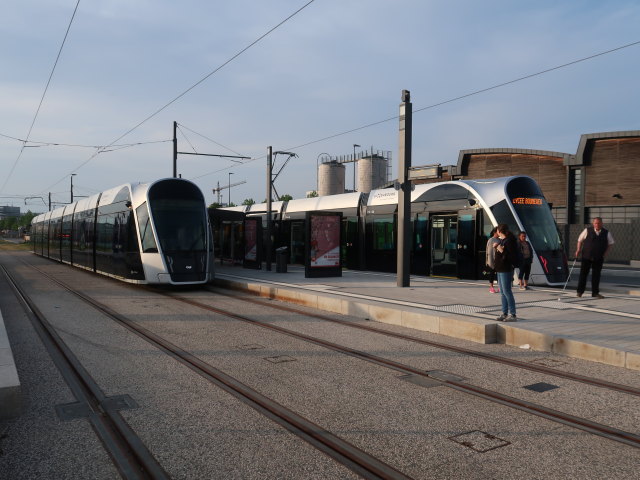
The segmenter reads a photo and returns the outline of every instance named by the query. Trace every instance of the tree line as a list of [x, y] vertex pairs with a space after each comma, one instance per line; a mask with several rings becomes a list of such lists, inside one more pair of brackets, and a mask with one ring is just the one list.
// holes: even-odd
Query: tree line
[[37, 215], [29, 210], [28, 212], [24, 214], [19, 217], [8, 217], [0, 220], [0, 230], [5, 231], [13, 231], [17, 230], [21, 227], [28, 230], [31, 224], [32, 219]]
[[[210, 203], [209, 208], [213, 208], [232, 207], [239, 206], [232, 202], [228, 206], [217, 202], [215, 202], [211, 204]], [[293, 200], [293, 196], [288, 194], [284, 194], [279, 197], [276, 201], [286, 201]], [[252, 198], [248, 198], [243, 201], [240, 205], [247, 205], [249, 206], [254, 204], [257, 202]], [[315, 190], [307, 195], [308, 198], [319, 196]], [[267, 203], [266, 197], [261, 203]]]

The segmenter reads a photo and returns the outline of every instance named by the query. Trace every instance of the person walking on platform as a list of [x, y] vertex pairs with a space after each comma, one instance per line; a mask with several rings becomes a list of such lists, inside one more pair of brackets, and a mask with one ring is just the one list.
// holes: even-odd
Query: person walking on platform
[[515, 300], [512, 291], [513, 276], [514, 266], [517, 260], [517, 242], [513, 234], [509, 231], [508, 226], [504, 224], [499, 224], [497, 230], [500, 239], [500, 243], [494, 246], [495, 250], [495, 269], [497, 273], [498, 283], [500, 289], [502, 309], [502, 315], [497, 318], [498, 321], [513, 322], [517, 321]]
[[486, 247], [486, 264], [489, 277], [490, 288], [489, 291], [491, 293], [499, 293], [494, 287], [494, 281], [496, 280], [495, 263], [495, 252], [494, 245], [500, 244], [500, 240], [498, 237], [497, 228], [492, 228]]
[[518, 235], [518, 267], [519, 271], [518, 275], [519, 283], [519, 289], [524, 290], [528, 289], [528, 282], [530, 275], [533, 258], [532, 254], [533, 250], [531, 245], [527, 239], [527, 234], [522, 230]]
[[615, 242], [612, 235], [607, 229], [603, 228], [602, 217], [595, 217], [592, 222], [592, 226], [585, 228], [578, 238], [577, 247], [575, 255], [576, 258], [581, 258], [581, 267], [577, 290], [577, 296], [581, 298], [586, 288], [587, 278], [591, 269], [592, 297], [601, 299], [605, 297], [599, 293], [599, 286], [602, 269], [605, 257]]

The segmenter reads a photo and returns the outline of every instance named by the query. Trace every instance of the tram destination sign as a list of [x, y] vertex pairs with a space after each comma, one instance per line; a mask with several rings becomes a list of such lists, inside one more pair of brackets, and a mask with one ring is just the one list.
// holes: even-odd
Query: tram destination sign
[[516, 197], [512, 199], [512, 203], [515, 205], [543, 205], [543, 201], [541, 198], [523, 197]]

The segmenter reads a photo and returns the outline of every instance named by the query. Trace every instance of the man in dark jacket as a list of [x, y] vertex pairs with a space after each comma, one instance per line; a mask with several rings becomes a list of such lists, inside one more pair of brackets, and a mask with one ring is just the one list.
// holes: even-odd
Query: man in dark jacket
[[591, 281], [592, 285], [592, 297], [597, 298], [604, 298], [599, 292], [599, 287], [601, 272], [605, 258], [611, 247], [614, 243], [614, 239], [609, 231], [603, 228], [603, 223], [601, 217], [595, 217], [592, 222], [592, 226], [586, 228], [580, 235], [578, 239], [575, 257], [579, 259], [581, 253], [581, 267], [579, 280], [577, 290], [577, 296], [581, 297], [585, 290], [589, 271], [593, 268]]

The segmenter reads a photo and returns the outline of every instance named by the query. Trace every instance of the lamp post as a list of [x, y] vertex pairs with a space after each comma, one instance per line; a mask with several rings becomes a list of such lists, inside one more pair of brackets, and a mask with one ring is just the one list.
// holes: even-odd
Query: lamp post
[[231, 205], [231, 198], [230, 194], [231, 190], [231, 178], [230, 178], [233, 173], [231, 172], [228, 173], [229, 179], [229, 184], [228, 182], [229, 188], [228, 186], [229, 192], [228, 197], [229, 208]]
[[73, 203], [74, 199], [73, 190], [73, 176], [76, 176], [76, 174], [74, 173], [70, 175], [70, 203]]
[[355, 193], [356, 189], [356, 147], [360, 147], [361, 146], [357, 144], [353, 144], [354, 153], [353, 158], [353, 190]]

